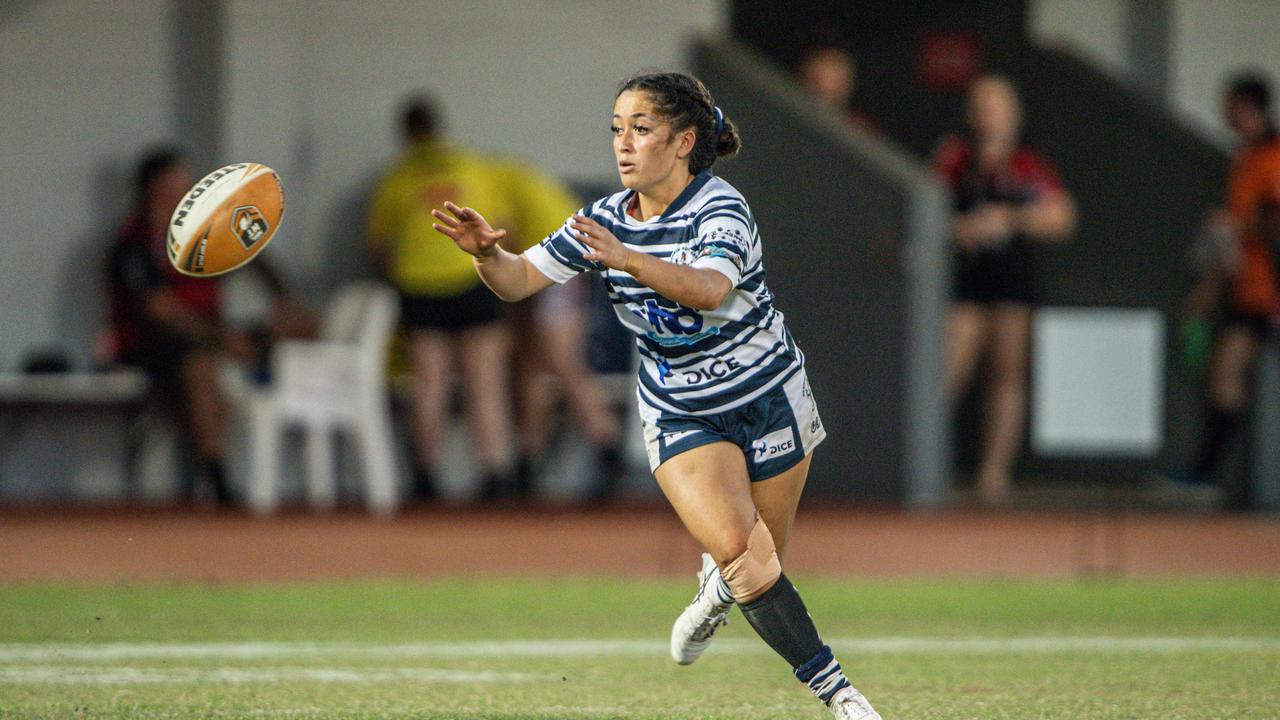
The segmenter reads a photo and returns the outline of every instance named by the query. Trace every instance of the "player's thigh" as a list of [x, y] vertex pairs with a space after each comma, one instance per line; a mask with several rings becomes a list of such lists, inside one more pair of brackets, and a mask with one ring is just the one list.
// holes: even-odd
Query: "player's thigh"
[[1209, 372], [1210, 395], [1216, 405], [1226, 408], [1242, 408], [1247, 399], [1248, 374], [1257, 352], [1258, 342], [1253, 330], [1244, 324], [1232, 324], [1223, 329], [1218, 338], [1213, 351]]
[[789, 541], [799, 501], [804, 489], [812, 458], [811, 452], [800, 462], [791, 468], [770, 478], [752, 483], [751, 488], [752, 500], [766, 526], [770, 531], [776, 545], [779, 557], [783, 557]]
[[992, 372], [997, 378], [1020, 383], [1026, 378], [1030, 340], [1031, 308], [1025, 304], [1008, 303], [995, 305], [992, 311], [990, 333], [990, 360]]
[[970, 302], [957, 302], [952, 305], [948, 315], [945, 349], [946, 367], [946, 383], [948, 393], [953, 396], [959, 395], [968, 384], [975, 367], [983, 352], [988, 329], [988, 312], [984, 305]]
[[722, 567], [745, 552], [747, 539], [755, 523], [756, 512], [742, 450], [730, 442], [714, 442], [693, 448], [670, 458], [656, 468], [655, 476], [661, 489], [690, 533]]

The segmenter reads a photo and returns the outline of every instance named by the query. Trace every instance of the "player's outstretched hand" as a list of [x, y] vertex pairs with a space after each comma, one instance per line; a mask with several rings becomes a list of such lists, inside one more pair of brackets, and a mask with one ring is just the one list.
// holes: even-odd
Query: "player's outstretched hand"
[[507, 235], [507, 231], [503, 229], [494, 229], [475, 209], [460, 207], [451, 202], [446, 201], [444, 205], [449, 214], [436, 209], [432, 209], [432, 215], [441, 222], [432, 224], [435, 230], [451, 238], [459, 248], [476, 257], [488, 257], [497, 252], [497, 243]]
[[574, 215], [571, 221], [571, 225], [578, 239], [590, 248], [591, 252], [586, 253], [582, 256], [589, 261], [599, 261], [607, 267], [620, 270], [624, 269], [630, 252], [613, 233], [599, 223], [588, 217], [581, 215]]

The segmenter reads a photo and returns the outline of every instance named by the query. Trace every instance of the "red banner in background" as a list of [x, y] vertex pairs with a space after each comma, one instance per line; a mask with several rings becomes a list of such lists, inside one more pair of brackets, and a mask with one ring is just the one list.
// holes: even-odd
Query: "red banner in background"
[[976, 34], [963, 31], [941, 30], [930, 32], [922, 36], [917, 47], [917, 79], [930, 91], [940, 94], [952, 94], [964, 92], [970, 84], [985, 68], [985, 44]]

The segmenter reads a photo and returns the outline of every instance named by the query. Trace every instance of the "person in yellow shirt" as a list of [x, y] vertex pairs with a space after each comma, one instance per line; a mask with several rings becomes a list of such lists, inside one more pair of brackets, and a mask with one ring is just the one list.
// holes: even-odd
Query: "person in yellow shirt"
[[[517, 415], [517, 458], [511, 491], [514, 500], [529, 499], [535, 494], [555, 429], [558, 402], [575, 421], [579, 434], [593, 452], [592, 469], [579, 498], [589, 503], [605, 502], [614, 494], [625, 470], [621, 437], [620, 407], [612, 407], [593, 370], [587, 364], [585, 348], [590, 320], [586, 306], [588, 287], [583, 283], [556, 286], [526, 300], [511, 305], [515, 345], [519, 350], [513, 358]], [[582, 207], [561, 184], [514, 164], [507, 171], [521, 211], [519, 226], [527, 230], [506, 249], [524, 250], [562, 227], [564, 218]]]
[[[458, 375], [475, 458], [481, 472], [480, 499], [494, 500], [513, 491], [508, 475], [512, 420], [511, 400], [512, 330], [502, 303], [482, 284], [466, 254], [458, 253], [450, 240], [433, 231], [430, 211], [448, 197], [491, 208], [511, 231], [502, 244], [519, 253], [557, 229], [580, 205], [562, 185], [520, 163], [483, 156], [443, 141], [438, 107], [428, 96], [414, 96], [404, 104], [400, 119], [405, 152], [380, 181], [371, 202], [368, 231], [373, 258], [401, 296], [402, 322], [406, 330], [413, 375], [412, 395], [415, 451], [420, 472], [415, 473], [414, 494], [420, 500], [435, 494], [431, 474], [438, 464], [439, 444], [450, 402], [453, 373]], [[617, 435], [608, 420], [592, 419], [587, 427], [607, 427], [595, 435]], [[586, 405], [593, 409], [605, 407], [601, 402]]]

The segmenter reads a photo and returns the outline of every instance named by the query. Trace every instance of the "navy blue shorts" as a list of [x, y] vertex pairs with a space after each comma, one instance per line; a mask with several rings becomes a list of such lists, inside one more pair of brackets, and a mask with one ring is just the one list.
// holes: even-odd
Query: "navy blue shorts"
[[742, 449], [750, 480], [755, 482], [773, 477], [795, 466], [825, 438], [826, 434], [805, 374], [802, 369], [785, 381], [759, 397], [737, 408], [711, 415], [680, 415], [664, 413], [642, 402], [639, 407], [651, 471], [676, 455], [710, 443], [727, 441]]

